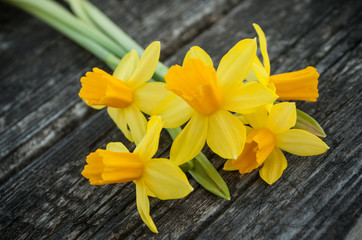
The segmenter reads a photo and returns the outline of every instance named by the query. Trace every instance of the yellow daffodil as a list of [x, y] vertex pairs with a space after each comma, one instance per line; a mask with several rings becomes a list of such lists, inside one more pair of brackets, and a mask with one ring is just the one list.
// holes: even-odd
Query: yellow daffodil
[[261, 108], [251, 114], [244, 115], [248, 121], [252, 128], [247, 136], [245, 146], [243, 151], [238, 158], [226, 162], [224, 166], [224, 170], [239, 170], [240, 173], [248, 173], [262, 165], [259, 173], [262, 179], [271, 185], [278, 180], [287, 166], [286, 158], [280, 149], [296, 155], [303, 156], [320, 155], [330, 148], [320, 139], [311, 133], [304, 130], [296, 129], [290, 129], [295, 125], [297, 117], [295, 103], [284, 102], [273, 105], [268, 113], [266, 108]]
[[182, 66], [176, 65], [171, 67], [165, 76], [166, 84], [166, 89], [170, 90], [175, 94], [170, 94], [151, 114], [160, 115], [166, 120], [165, 128], [174, 128], [180, 126], [189, 120], [186, 126], [175, 140], [171, 148], [170, 159], [181, 164], [195, 157], [202, 149], [206, 141], [210, 148], [223, 158], [236, 158], [242, 151], [246, 135], [245, 126], [230, 112], [245, 113], [250, 113], [260, 106], [271, 103], [277, 98], [276, 94], [259, 83], [252, 83], [242, 84], [242, 81], [250, 70], [257, 48], [255, 39], [248, 39], [238, 42], [222, 59], [216, 72], [213, 63], [209, 55], [199, 47], [192, 47], [186, 55]]
[[251, 69], [251, 70], [246, 78], [247, 81], [257, 81], [267, 86], [275, 92], [279, 96], [278, 100], [302, 100], [314, 102], [316, 101], [319, 95], [318, 92], [318, 81], [319, 75], [316, 69], [310, 66], [302, 70], [293, 72], [278, 74], [270, 76], [270, 63], [268, 54], [267, 49], [267, 45], [265, 35], [259, 25], [253, 24], [259, 38], [260, 48], [263, 59], [263, 65], [256, 55]]
[[88, 165], [85, 166], [82, 175], [89, 179], [91, 185], [98, 185], [133, 181], [136, 185], [136, 197], [137, 207], [141, 217], [144, 222], [154, 233], [158, 231], [150, 215], [149, 201], [148, 196], [157, 197], [161, 200], [182, 198], [189, 194], [193, 189], [182, 171], [174, 162], [167, 159], [159, 158], [152, 159], [158, 148], [160, 133], [163, 125], [160, 117], [155, 116], [151, 118], [147, 126], [147, 133], [131, 154], [121, 142], [113, 142], [108, 144], [106, 150], [99, 149], [88, 155], [87, 160]]
[[128, 139], [138, 144], [146, 132], [147, 121], [142, 112], [150, 115], [153, 108], [166, 98], [169, 93], [164, 87], [165, 83], [155, 83], [157, 82], [146, 83], [153, 75], [159, 60], [160, 50], [160, 42], [154, 42], [148, 45], [140, 60], [136, 51], [134, 50], [124, 56], [114, 72], [113, 76], [95, 67], [92, 72], [88, 72], [85, 77], [81, 78], [82, 87], [78, 95], [90, 106], [99, 109], [107, 106], [109, 115]]

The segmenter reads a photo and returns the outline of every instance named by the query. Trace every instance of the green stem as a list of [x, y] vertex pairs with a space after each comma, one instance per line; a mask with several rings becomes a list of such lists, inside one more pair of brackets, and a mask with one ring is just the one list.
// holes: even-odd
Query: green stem
[[[135, 49], [141, 57], [143, 53], [144, 49], [135, 41], [130, 37], [121, 29], [109, 18], [102, 12], [90, 2], [86, 0], [68, 0], [77, 15], [83, 19], [87, 22], [91, 21], [93, 23], [92, 25], [97, 27], [122, 48], [127, 50], [127, 52]], [[160, 82], [164, 82], [164, 75], [168, 72], [168, 67], [161, 62], [160, 61], [154, 74], [153, 79]], [[83, 15], [87, 15], [86, 17]]]
[[68, 3], [71, 9], [75, 15], [85, 23], [94, 28], [98, 28], [97, 27], [93, 22], [86, 12], [85, 12], [81, 2], [79, 1], [81, 0], [63, 0]]
[[[117, 44], [110, 39], [97, 29], [89, 26], [85, 23], [73, 15], [66, 9], [59, 4], [51, 0], [39, 0], [35, 1], [21, 0], [6, 0], [4, 1], [16, 6], [37, 17], [41, 19], [58, 30], [63, 32], [65, 28], [69, 30], [67, 31], [73, 33], [77, 32], [80, 36], [81, 35], [90, 39], [109, 51], [116, 55], [120, 58], [124, 56], [127, 52], [127, 50], [122, 48]], [[73, 39], [72, 35], [70, 37]]]
[[166, 129], [173, 140], [174, 140], [181, 131], [182, 130], [179, 126], [178, 128], [170, 128]]
[[120, 61], [121, 60], [109, 51], [91, 39], [76, 31], [72, 28], [68, 27], [69, 26], [63, 24], [54, 18], [50, 15], [42, 11], [38, 11], [38, 9], [30, 5], [24, 5], [19, 2], [21, 1], [14, 1], [8, 2], [11, 3], [43, 20], [63, 34], [71, 39], [102, 60], [111, 68], [113, 69], [117, 66]]
[[130, 37], [111, 20], [105, 15], [96, 7], [88, 1], [84, 0], [72, 0], [77, 2], [81, 5], [88, 16], [97, 27], [120, 46], [125, 49], [130, 50], [135, 49], [139, 55], [142, 55], [144, 50], [139, 44]]

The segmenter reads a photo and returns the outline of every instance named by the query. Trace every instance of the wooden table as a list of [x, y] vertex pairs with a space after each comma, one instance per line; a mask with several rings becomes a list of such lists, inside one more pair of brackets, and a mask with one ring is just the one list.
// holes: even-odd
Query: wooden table
[[[361, 134], [362, 0], [320, 0], [316, 1], [292, 0], [222, 0], [208, 1], [190, 0], [168, 1], [144, 0], [106, 1], [92, 1], [144, 47], [154, 40], [160, 40], [162, 44], [162, 59], [167, 65], [180, 64], [188, 48], [198, 44], [211, 55], [216, 65], [227, 50], [242, 38], [256, 36], [251, 23], [258, 23], [266, 31], [273, 74], [303, 69], [309, 65], [316, 66], [320, 74], [320, 97], [316, 103], [297, 102], [297, 107], [315, 117], [324, 128], [328, 136], [324, 139], [331, 149], [321, 156], [300, 157], [287, 154], [288, 166], [281, 179], [271, 186], [262, 181], [256, 171], [245, 175], [222, 171], [224, 160], [207, 150], [206, 154], [228, 184], [232, 198], [229, 202], [211, 194], [190, 180], [195, 189], [186, 199], [163, 201], [151, 198], [151, 213], [160, 233], [154, 234], [142, 223], [136, 208], [134, 183], [91, 186], [81, 175], [87, 154], [111, 141], [122, 141], [130, 148], [135, 147], [126, 140], [104, 111], [95, 111], [88, 107], [79, 99], [80, 77], [95, 66], [111, 71], [98, 59], [42, 22], [19, 10], [0, 2], [0, 89], [0, 184], [0, 239], [9, 239], [362, 239]], [[158, 155], [167, 157], [171, 142], [167, 132], [163, 132]]]

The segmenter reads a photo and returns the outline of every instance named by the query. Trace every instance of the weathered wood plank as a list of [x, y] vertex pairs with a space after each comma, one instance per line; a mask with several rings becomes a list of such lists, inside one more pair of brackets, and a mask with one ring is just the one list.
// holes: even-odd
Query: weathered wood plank
[[[326, 140], [331, 148], [325, 155], [312, 157], [299, 157], [287, 155], [289, 165], [281, 180], [269, 187], [261, 180], [256, 172], [242, 176], [236, 173], [220, 172], [229, 185], [232, 196], [232, 201], [224, 201], [197, 187], [186, 199], [171, 201], [151, 200], [151, 213], [160, 231], [158, 235], [152, 234], [142, 223], [136, 210], [133, 184], [120, 184], [98, 187], [89, 186], [86, 180], [79, 176], [87, 153], [111, 141], [124, 138], [114, 127], [103, 111], [80, 120], [82, 124], [76, 129], [72, 128], [61, 140], [0, 187], [0, 194], [5, 205], [1, 206], [0, 229], [2, 238], [65, 238], [75, 239], [104, 238], [119, 239], [152, 238], [171, 239], [210, 238], [253, 239], [257, 238], [334, 239], [344, 238], [361, 215], [361, 178], [362, 166], [360, 162], [361, 148], [359, 138], [361, 131], [359, 124], [361, 117], [360, 110], [361, 87], [359, 83], [361, 76], [361, 3], [357, 1], [321, 1], [311, 3], [307, 1], [257, 1], [245, 0], [239, 6], [167, 61], [169, 63], [181, 62], [187, 48], [191, 45], [199, 44], [212, 54], [216, 61], [240, 38], [255, 35], [251, 27], [252, 22], [258, 22], [267, 33], [273, 72], [296, 70], [311, 64], [315, 64], [321, 73], [320, 84], [321, 97], [317, 103], [298, 103], [299, 107], [316, 117], [326, 129], [328, 136]], [[163, 135], [160, 155], [164, 157], [171, 141]], [[220, 168], [224, 161], [207, 151], [214, 165]]]
[[[348, 90], [355, 89], [360, 96], [361, 89], [356, 80], [361, 78], [358, 72], [361, 66], [359, 53], [360, 49], [355, 46], [361, 42], [360, 30], [361, 25], [355, 24], [352, 26], [348, 27], [350, 23], [360, 22], [360, 5], [354, 9], [350, 7], [353, 3], [342, 6], [338, 3], [331, 4], [328, 8], [323, 8], [324, 2], [315, 9], [326, 9], [327, 13], [320, 15], [319, 27], [315, 29], [305, 31], [302, 35], [293, 35], [296, 40], [291, 42], [275, 42], [274, 37], [282, 39], [288, 39], [289, 31], [284, 35], [279, 33], [275, 36], [267, 31], [268, 35], [272, 37], [269, 46], [274, 47], [275, 45], [279, 52], [271, 54], [273, 60], [277, 57], [285, 64], [285, 59], [291, 59], [288, 63], [280, 66], [277, 70], [288, 71], [288, 67], [298, 66], [300, 67], [291, 70], [296, 70], [307, 65], [301, 65], [306, 61], [304, 58], [298, 59], [300, 55], [295, 53], [295, 49], [301, 49], [299, 53], [303, 52], [309, 56], [308, 63], [316, 65], [322, 74], [320, 87], [321, 93], [320, 102], [315, 104], [307, 103], [299, 103], [299, 106], [313, 114], [322, 124], [327, 130], [338, 123], [342, 115], [350, 120], [351, 125], [344, 126], [345, 122], [339, 124], [340, 129], [347, 129], [352, 128], [356, 133], [341, 150], [336, 144], [329, 143], [332, 148], [337, 148], [335, 152], [344, 151], [353, 153], [348, 156], [349, 165], [345, 167], [350, 171], [353, 169], [358, 172], [351, 173], [350, 177], [343, 177], [344, 172], [339, 170], [341, 158], [334, 156], [329, 157], [323, 156], [303, 159], [289, 155], [288, 159], [291, 164], [296, 164], [295, 161], [300, 161], [304, 164], [288, 168], [289, 174], [285, 173], [289, 178], [281, 180], [288, 182], [279, 188], [268, 192], [268, 187], [259, 190], [257, 195], [242, 196], [245, 189], [244, 185], [240, 186], [240, 190], [233, 197], [241, 195], [241, 202], [235, 203], [230, 207], [230, 211], [246, 208], [244, 214], [239, 212], [235, 214], [235, 218], [231, 220], [224, 215], [225, 205], [216, 208], [204, 207], [212, 205], [211, 201], [203, 206], [196, 205], [194, 209], [193, 204], [187, 201], [183, 203], [184, 207], [191, 206], [192, 209], [188, 211], [184, 217], [178, 218], [178, 222], [177, 226], [173, 227], [172, 216], [167, 216], [165, 220], [159, 220], [162, 224], [164, 231], [173, 233], [172, 237], [179, 236], [180, 232], [185, 233], [185, 228], [192, 229], [185, 237], [190, 234], [194, 233], [193, 237], [198, 236], [200, 229], [205, 229], [203, 226], [207, 227], [204, 234], [200, 235], [200, 238], [232, 238], [235, 236], [247, 239], [257, 237], [269, 236], [269, 238], [275, 238], [280, 235], [283, 231], [282, 227], [288, 228], [288, 223], [291, 219], [298, 220], [295, 216], [303, 208], [313, 207], [320, 202], [310, 203], [306, 202], [299, 208], [293, 209], [291, 205], [305, 197], [308, 192], [302, 192], [303, 187], [299, 187], [301, 183], [300, 176], [308, 182], [301, 186], [313, 185], [315, 181], [319, 181], [327, 176], [322, 173], [325, 168], [330, 169], [336, 168], [334, 174], [339, 176], [338, 183], [346, 189], [345, 191], [340, 188], [332, 188], [323, 203], [325, 207], [316, 207], [316, 209], [323, 209], [318, 212], [320, 216], [310, 212], [311, 208], [304, 211], [315, 216], [307, 222], [303, 222], [304, 218], [300, 218], [298, 224], [294, 227], [290, 225], [288, 231], [285, 231], [283, 236], [289, 238], [293, 236], [299, 238], [306, 234], [305, 238], [313, 237], [318, 229], [320, 236], [328, 236], [333, 237], [344, 236], [348, 230], [358, 218], [360, 215], [360, 178], [361, 164], [357, 162], [360, 158], [360, 144], [355, 142], [360, 134], [361, 130], [356, 126], [352, 126], [359, 121], [360, 117], [357, 111], [350, 110], [352, 106], [359, 106], [358, 96], [352, 96], [345, 102], [341, 102], [342, 92], [348, 92]], [[210, 43], [211, 35], [227, 35], [230, 28], [217, 32], [224, 27], [216, 24], [210, 32], [206, 32], [190, 44], [213, 45]], [[286, 213], [281, 210], [287, 205], [274, 202], [277, 194], [282, 195], [288, 195], [283, 197], [284, 201], [288, 201], [290, 197], [297, 194], [294, 201], [290, 200], [289, 206], [291, 213], [283, 220], [285, 225], [280, 226], [278, 221], [273, 213], [280, 211], [279, 217]], [[293, 16], [292, 21], [282, 21], [287, 25], [292, 25], [298, 23], [302, 25], [308, 25], [308, 22], [316, 21], [307, 16], [304, 18], [306, 22], [300, 21], [299, 16], [295, 17], [298, 12], [305, 14], [305, 8], [311, 7], [308, 5], [303, 9], [299, 3], [297, 12], [289, 13]], [[342, 71], [335, 66], [336, 62], [342, 66], [346, 64], [347, 59], [350, 59], [350, 74], [346, 77], [339, 75], [335, 75], [337, 70]], [[209, 222], [195, 221], [204, 215], [208, 215], [210, 212], [219, 219], [212, 226], [208, 227]], [[321, 201], [321, 192], [318, 192], [318, 188], [329, 188], [329, 182], [324, 180], [323, 184], [318, 185], [313, 189], [315, 201]], [[328, 165], [316, 169], [314, 173], [317, 177], [308, 179], [308, 170], [313, 170], [312, 166], [316, 165], [315, 161], [322, 161]], [[355, 214], [346, 221], [338, 222], [337, 218], [343, 217], [345, 210], [342, 205], [349, 209]], [[257, 14], [248, 8], [248, 13], [241, 10], [244, 6], [241, 4], [238, 9], [237, 13], [246, 18], [253, 15], [257, 18]], [[339, 199], [333, 196], [339, 191], [343, 191], [342, 196], [358, 191], [351, 197], [347, 203], [345, 199]], [[334, 90], [326, 90], [325, 85], [329, 85], [330, 77], [334, 75], [333, 81], [340, 84], [335, 85]], [[225, 24], [230, 24], [234, 18], [240, 20], [232, 12], [229, 16], [222, 20]], [[339, 110], [344, 109], [343, 113], [334, 112], [333, 116], [330, 116], [331, 112], [326, 112], [326, 107], [332, 107]], [[308, 236], [308, 228], [325, 223], [326, 222], [330, 223], [319, 229], [311, 228], [312, 236]], [[329, 136], [326, 141], [333, 141], [337, 134], [332, 131], [328, 131]], [[264, 26], [263, 21], [267, 26], [269, 21], [266, 15], [259, 23]], [[324, 38], [331, 40], [326, 42], [316, 37], [325, 32]], [[179, 63], [187, 49], [185, 49], [177, 56]], [[220, 232], [218, 236], [216, 233], [221, 229], [225, 229], [231, 235], [222, 235], [226, 232]], [[265, 199], [265, 192], [267, 192], [271, 198], [270, 203]], [[336, 209], [328, 209], [328, 204], [336, 204]], [[256, 188], [247, 192], [256, 191], [263, 183], [259, 183]], [[247, 199], [256, 199], [254, 204], [249, 201], [243, 203]], [[315, 49], [322, 49], [321, 50], [314, 58]], [[235, 178], [229, 182], [229, 186], [235, 184]], [[244, 176], [242, 180], [247, 181], [245, 178], [254, 178], [254, 174], [249, 177]], [[271, 211], [272, 204], [275, 204], [276, 211]], [[348, 42], [342, 40], [349, 36], [350, 41]], [[259, 209], [264, 209], [264, 216], [261, 214]], [[190, 227], [190, 222], [194, 222], [195, 227]], [[339, 134], [346, 134], [346, 131], [339, 131]], [[299, 235], [292, 235], [294, 229]], [[289, 179], [294, 173], [295, 177], [290, 181]], [[280, 24], [282, 29], [289, 27]], [[341, 59], [338, 55], [342, 56], [347, 54], [347, 56]], [[293, 172], [293, 169], [301, 169], [297, 172]], [[325, 74], [327, 80], [322, 82]], [[277, 61], [272, 61], [272, 66], [276, 65], [273, 64]], [[263, 222], [259, 219], [268, 219]], [[334, 10], [340, 8], [341, 12]], [[343, 82], [344, 88], [340, 89]], [[195, 212], [200, 214], [195, 217]], [[326, 121], [330, 121], [326, 127]], [[269, 231], [270, 235], [264, 235]], [[150, 237], [145, 233], [144, 237]], [[296, 3], [290, 2], [291, 6]], [[242, 217], [251, 218], [246, 220]], [[330, 231], [337, 228], [339, 230]], [[244, 223], [248, 221], [249, 225]], [[348, 71], [346, 68], [343, 72]], [[277, 18], [275, 21], [281, 20]], [[275, 230], [279, 228], [279, 232]], [[241, 233], [244, 229], [245, 233]], [[260, 14], [267, 14], [263, 12]], [[355, 212], [352, 211], [354, 207]]]
[[[15, 173], [30, 163], [45, 150], [49, 148], [95, 112], [83, 105], [77, 95], [80, 87], [79, 78], [92, 67], [96, 66], [107, 69], [103, 64], [88, 53], [38, 20], [2, 3], [2, 13], [1, 17], [6, 24], [1, 25], [1, 35], [2, 43], [0, 64], [4, 67], [0, 74], [1, 81], [0, 94], [0, 146], [1, 150], [0, 157], [2, 163], [0, 167], [0, 182], [4, 182]], [[212, 1], [208, 3], [193, 0], [185, 1], [160, 2], [156, 1], [135, 1], [129, 2], [109, 1], [105, 2], [99, 0], [94, 3], [99, 6], [127, 32], [144, 46], [148, 45], [151, 41], [159, 39], [163, 42], [173, 42], [179, 45], [191, 37], [200, 25], [205, 25], [216, 15], [221, 15], [238, 1]], [[209, 5], [196, 16], [188, 16], [187, 25], [184, 21], [186, 12], [191, 12], [201, 8], [205, 5]], [[175, 48], [163, 46], [170, 54]], [[138, 14], [134, 15], [135, 9], [139, 9]]]

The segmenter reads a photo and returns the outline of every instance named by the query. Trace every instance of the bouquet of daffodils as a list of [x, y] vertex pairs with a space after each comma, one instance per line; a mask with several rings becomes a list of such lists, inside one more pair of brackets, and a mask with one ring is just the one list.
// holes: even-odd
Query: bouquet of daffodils
[[[82, 175], [89, 180], [91, 185], [98, 185], [133, 181], [136, 186], [136, 198], [138, 211], [143, 221], [154, 233], [158, 231], [150, 215], [149, 197], [156, 197], [163, 200], [183, 198], [193, 190], [185, 174], [186, 171], [199, 183], [209, 191], [226, 199], [230, 199], [229, 191], [224, 181], [212, 165], [201, 152], [205, 144], [216, 154], [225, 160], [224, 171], [238, 171], [243, 174], [259, 169], [260, 176], [267, 184], [272, 184], [278, 180], [288, 165], [282, 150], [300, 156], [310, 156], [324, 153], [329, 147], [318, 137], [325, 137], [324, 131], [314, 119], [307, 114], [297, 109], [295, 103], [282, 100], [299, 100], [315, 102], [318, 97], [318, 72], [313, 66], [294, 72], [272, 75], [264, 32], [257, 23], [253, 25], [258, 38], [242, 39], [224, 55], [216, 70], [209, 54], [197, 46], [191, 47], [185, 56], [182, 66], [176, 65], [169, 68], [159, 62], [161, 45], [158, 41], [153, 42], [144, 50], [87, 0], [67, 0], [73, 13], [52, 0], [27, 1], [23, 0], [13, 0], [8, 2], [38, 17], [72, 39], [104, 61], [114, 70], [112, 75], [96, 67], [82, 77], [79, 97], [89, 106], [96, 109], [106, 108], [110, 117], [128, 140], [135, 143], [136, 147], [132, 153], [120, 142], [110, 142], [105, 149], [98, 149], [88, 155]], [[158, 149], [160, 133], [163, 128], [167, 129], [173, 139], [169, 158], [153, 158]], [[258, 47], [261, 53], [262, 60], [257, 55]]]

